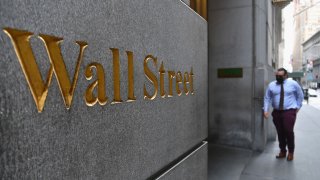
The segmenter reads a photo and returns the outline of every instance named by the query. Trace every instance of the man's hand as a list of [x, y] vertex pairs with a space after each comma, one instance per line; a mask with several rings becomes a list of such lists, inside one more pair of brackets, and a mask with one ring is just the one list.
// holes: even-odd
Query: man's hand
[[268, 119], [269, 115], [269, 112], [264, 112], [264, 118], [267, 119]]

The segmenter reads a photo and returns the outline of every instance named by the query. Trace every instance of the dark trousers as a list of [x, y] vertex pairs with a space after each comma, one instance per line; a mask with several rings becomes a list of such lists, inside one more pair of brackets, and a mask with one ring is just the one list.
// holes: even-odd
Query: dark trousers
[[293, 153], [294, 151], [295, 144], [294, 143], [294, 131], [293, 131], [296, 118], [296, 113], [297, 115], [296, 109], [290, 109], [288, 110], [275, 110], [272, 112], [273, 120], [275, 126], [277, 131], [279, 143], [279, 145], [281, 152], [286, 152], [286, 146], [288, 146], [289, 153]]

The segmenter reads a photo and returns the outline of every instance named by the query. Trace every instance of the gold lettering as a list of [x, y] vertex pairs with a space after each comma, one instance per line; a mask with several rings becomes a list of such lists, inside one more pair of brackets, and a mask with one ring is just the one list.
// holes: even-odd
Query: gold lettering
[[38, 110], [38, 112], [42, 112], [47, 94], [48, 94], [48, 88], [50, 85], [53, 73], [53, 68], [51, 64], [47, 76], [46, 81], [44, 84], [42, 78], [30, 45], [29, 40], [33, 33], [26, 31], [8, 28], [4, 28], [4, 32], [9, 36], [13, 45], [21, 67], [25, 76], [30, 89], [34, 100]]
[[82, 41], [76, 41], [76, 44], [78, 44], [80, 48], [79, 56], [78, 57], [72, 83], [70, 83], [70, 79], [63, 59], [62, 54], [61, 56], [60, 44], [63, 40], [62, 38], [41, 34], [40, 33], [39, 38], [44, 42], [48, 55], [49, 55], [50, 63], [52, 64], [55, 75], [57, 79], [60, 90], [63, 96], [63, 99], [65, 103], [67, 109], [69, 109], [71, 105], [78, 77], [80, 66], [82, 59], [84, 50], [87, 46], [87, 43]]
[[166, 94], [166, 93], [164, 89], [164, 79], [165, 71], [164, 66], [162, 61], [161, 66], [159, 70], [160, 80], [160, 94], [162, 98], [165, 98]]
[[[95, 68], [96, 70], [97, 80], [96, 80], [88, 86], [87, 91], [86, 89], [85, 98], [86, 104], [89, 106], [94, 106], [98, 101], [100, 105], [105, 105], [107, 102], [108, 98], [106, 97], [105, 82], [104, 70], [102, 65], [98, 63], [93, 62], [86, 67], [85, 71], [85, 75], [87, 80], [91, 80], [93, 75], [93, 73], [92, 69]], [[96, 86], [98, 86], [97, 93], [98, 98], [93, 95], [93, 92]]]
[[187, 87], [187, 84], [189, 84], [189, 73], [187, 72], [185, 72], [184, 75], [183, 88], [184, 86], [184, 92], [187, 96], [189, 93], [189, 91]]
[[29, 40], [33, 33], [26, 31], [9, 28], [4, 28], [4, 32], [9, 36], [13, 45], [18, 58], [22, 69], [27, 81], [39, 113], [42, 112], [44, 106], [48, 91], [51, 81], [53, 73], [54, 72], [56, 76], [61, 93], [67, 109], [69, 109], [71, 105], [74, 92], [78, 76], [80, 66], [83, 55], [84, 50], [87, 46], [86, 42], [79, 41], [75, 42], [80, 46], [80, 49], [73, 80], [71, 85], [67, 71], [61, 53], [60, 46], [59, 46], [63, 39], [57, 37], [46, 35], [39, 35], [39, 38], [44, 42], [49, 58], [51, 64], [49, 70], [45, 84], [43, 81], [37, 64], [32, 50], [30, 45]]
[[134, 73], [133, 56], [133, 52], [127, 51], [126, 51], [128, 58], [128, 98], [127, 102], [132, 102], [136, 100], [136, 98], [134, 94]]
[[[43, 34], [39, 34], [38, 38], [42, 40], [46, 49], [49, 58], [50, 64], [49, 70], [44, 81], [41, 74], [31, 47], [30, 40], [34, 33], [31, 32], [9, 28], [4, 28], [3, 30], [10, 38], [21, 67], [28, 84], [37, 108], [38, 112], [42, 112], [44, 107], [50, 84], [54, 73], [58, 83], [59, 89], [67, 109], [70, 108], [78, 79], [80, 67], [83, 57], [84, 51], [88, 44], [83, 41], [75, 41], [79, 46], [79, 53], [74, 72], [73, 78], [71, 83], [69, 76], [63, 57], [61, 53], [60, 45], [63, 41], [63, 39], [58, 37]], [[166, 94], [164, 82], [165, 74], [166, 72], [162, 61], [160, 68], [158, 71], [160, 80], [160, 95], [162, 98], [169, 97], [173, 97], [173, 79], [176, 78], [175, 80], [176, 92], [179, 97], [184, 92], [187, 96], [189, 93], [194, 94], [194, 76], [192, 66], [190, 72], [185, 72], [183, 75], [179, 70], [176, 74], [175, 71], [168, 71], [168, 90]], [[99, 63], [93, 62], [86, 66], [85, 71], [85, 76], [87, 80], [91, 80], [93, 77], [93, 69], [96, 69], [96, 73], [97, 79], [90, 84], [87, 88], [84, 96], [86, 104], [89, 106], [94, 106], [98, 101], [100, 105], [105, 105], [109, 98], [106, 96], [105, 77], [103, 66]], [[113, 56], [113, 86], [114, 96], [112, 104], [123, 102], [121, 98], [120, 69], [120, 58], [119, 49], [115, 48], [110, 48]], [[147, 91], [146, 84], [144, 84], [144, 99], [152, 100], [156, 98], [158, 91], [158, 80], [156, 74], [155, 75], [147, 64], [151, 60], [157, 69], [157, 58], [151, 55], [147, 55], [144, 60], [144, 72], [147, 79], [152, 84], [154, 89], [152, 95]], [[126, 51], [128, 59], [128, 85], [128, 97], [127, 102], [131, 102], [136, 100], [136, 97], [134, 93], [134, 73], [133, 52], [129, 51]], [[180, 86], [183, 84], [183, 91]], [[94, 94], [96, 88], [96, 95]]]
[[193, 96], [194, 93], [193, 84], [194, 81], [193, 80], [194, 74], [193, 73], [193, 69], [191, 66], [191, 71], [189, 76], [190, 78], [190, 92]]
[[157, 59], [151, 55], [148, 55], [144, 60], [144, 69], [145, 75], [150, 82], [154, 85], [154, 93], [151, 95], [147, 92], [145, 83], [144, 86], [144, 99], [154, 100], [157, 95], [158, 87], [158, 85], [157, 78], [148, 67], [147, 63], [148, 63], [149, 60], [153, 60], [154, 65], [157, 66]]
[[173, 97], [173, 93], [172, 80], [175, 76], [175, 72], [173, 71], [168, 71], [169, 86], [169, 90], [168, 97]]
[[176, 74], [176, 91], [178, 96], [181, 96], [182, 92], [180, 89], [179, 84], [182, 84], [182, 75], [180, 71], [179, 70]]
[[120, 89], [120, 66], [119, 53], [119, 49], [114, 48], [110, 48], [112, 52], [113, 56], [113, 73], [114, 91], [114, 98], [112, 104], [121, 103], [123, 102], [121, 98]]

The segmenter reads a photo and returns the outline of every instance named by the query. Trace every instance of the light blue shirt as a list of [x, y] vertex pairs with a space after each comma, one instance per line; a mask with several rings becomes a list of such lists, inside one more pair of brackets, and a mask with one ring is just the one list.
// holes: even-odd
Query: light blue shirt
[[[302, 105], [302, 103], [304, 96], [301, 88], [299, 84], [295, 81], [290, 79], [286, 79], [283, 84], [284, 88], [284, 110], [291, 109], [300, 109]], [[264, 99], [264, 112], [268, 112], [269, 104], [271, 103], [273, 108], [275, 109], [279, 109], [280, 96], [281, 88], [281, 84], [278, 84], [277, 81], [272, 81], [268, 86]]]

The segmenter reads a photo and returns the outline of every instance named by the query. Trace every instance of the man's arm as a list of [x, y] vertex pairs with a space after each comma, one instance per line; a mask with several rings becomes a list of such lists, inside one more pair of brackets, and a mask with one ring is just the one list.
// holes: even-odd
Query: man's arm
[[302, 104], [304, 97], [304, 95], [302, 89], [298, 83], [295, 83], [296, 94], [296, 98], [298, 107], [299, 110], [302, 106]]
[[267, 119], [269, 116], [269, 106], [271, 102], [271, 96], [270, 85], [269, 85], [266, 91], [264, 98], [264, 109], [263, 107], [264, 111], [264, 117]]

